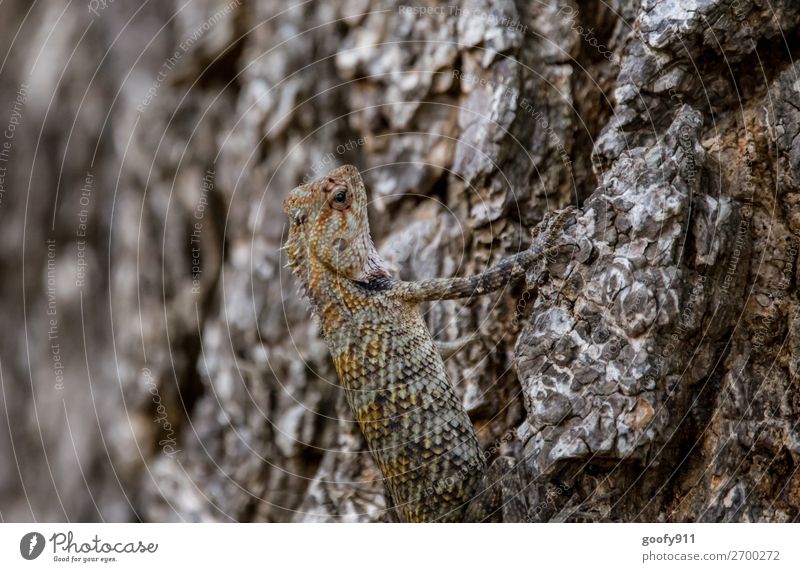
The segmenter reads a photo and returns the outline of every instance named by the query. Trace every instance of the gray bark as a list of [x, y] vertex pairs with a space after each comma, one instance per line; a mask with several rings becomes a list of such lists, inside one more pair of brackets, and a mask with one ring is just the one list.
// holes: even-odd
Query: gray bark
[[423, 308], [433, 334], [445, 342], [476, 334], [477, 340], [447, 359], [447, 367], [486, 448], [521, 460], [532, 521], [794, 521], [800, 510], [800, 312], [797, 294], [800, 192], [800, 6], [791, 0], [642, 0], [598, 2], [467, 0], [458, 5], [382, 3], [195, 0], [182, 9], [173, 2], [2, 2], [0, 152], [7, 148], [0, 185], [0, 317], [1, 433], [0, 516], [4, 520], [288, 521], [385, 521], [383, 486], [341, 394], [327, 351], [280, 253], [286, 223], [280, 203], [293, 186], [343, 163], [361, 168], [371, 194], [371, 223], [378, 247], [403, 280], [475, 273], [530, 244], [529, 232], [547, 211], [578, 203], [577, 253], [531, 272], [526, 283], [478, 300], [440, 303]]

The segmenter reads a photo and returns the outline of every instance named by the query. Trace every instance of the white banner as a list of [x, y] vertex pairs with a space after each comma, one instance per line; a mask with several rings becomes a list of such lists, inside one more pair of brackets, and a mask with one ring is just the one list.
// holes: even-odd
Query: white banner
[[198, 524], [0, 524], [0, 570], [39, 570], [181, 570], [180, 566], [200, 566], [199, 571], [220, 568], [235, 570], [261, 569], [339, 571], [368, 570], [378, 572], [407, 571], [410, 564], [426, 571], [440, 565], [443, 570], [523, 571], [584, 569], [645, 570], [695, 570], [800, 571], [800, 524], [722, 524], [602, 524], [386, 525]]

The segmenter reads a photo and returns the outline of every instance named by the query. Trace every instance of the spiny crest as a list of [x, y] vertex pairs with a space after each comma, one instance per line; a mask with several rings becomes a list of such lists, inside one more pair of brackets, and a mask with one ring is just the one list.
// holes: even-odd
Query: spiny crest
[[325, 273], [352, 280], [366, 280], [390, 276], [385, 263], [379, 256], [372, 242], [367, 215], [367, 195], [361, 175], [354, 166], [345, 165], [312, 182], [299, 186], [292, 190], [284, 202], [284, 212], [291, 218], [289, 234], [285, 247], [290, 266], [298, 277], [311, 300], [323, 293], [314, 291], [315, 282], [319, 282], [319, 273]]

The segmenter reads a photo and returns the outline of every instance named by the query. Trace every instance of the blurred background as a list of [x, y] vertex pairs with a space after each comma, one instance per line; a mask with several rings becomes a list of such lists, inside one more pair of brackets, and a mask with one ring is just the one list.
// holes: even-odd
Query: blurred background
[[[796, 289], [800, 151], [798, 7], [790, 2], [708, 1], [692, 11], [676, 0], [418, 2], [231, 0], [5, 0], [0, 5], [0, 513], [1, 521], [372, 521], [384, 519], [383, 486], [344, 401], [324, 345], [280, 253], [286, 226], [280, 203], [291, 188], [348, 162], [362, 170], [371, 195], [370, 220], [380, 251], [404, 280], [474, 273], [529, 244], [529, 231], [547, 212], [571, 204], [586, 205], [590, 246], [582, 268], [534, 301], [523, 284], [477, 301], [440, 303], [424, 310], [434, 336], [443, 342], [476, 333], [480, 340], [448, 359], [447, 366], [486, 447], [524, 459], [537, 520], [795, 520], [800, 506], [798, 369], [800, 334]], [[555, 342], [559, 319], [533, 320], [557, 306], [574, 319], [574, 341]], [[646, 171], [674, 163], [681, 168], [660, 180]], [[661, 363], [654, 358], [678, 332], [681, 341]], [[690, 141], [677, 121], [695, 109]], [[592, 284], [616, 297], [596, 301]], [[625, 305], [626, 295], [637, 292], [638, 310]], [[616, 374], [634, 364], [633, 381]]]

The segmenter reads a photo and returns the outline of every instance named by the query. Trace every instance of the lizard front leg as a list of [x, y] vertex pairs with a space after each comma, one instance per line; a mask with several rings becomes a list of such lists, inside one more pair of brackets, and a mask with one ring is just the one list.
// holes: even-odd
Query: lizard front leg
[[524, 251], [505, 259], [486, 271], [470, 277], [441, 278], [410, 282], [397, 282], [394, 287], [394, 294], [404, 300], [412, 303], [463, 298], [490, 293], [524, 276], [526, 272], [538, 262], [556, 251], [558, 246], [557, 240], [565, 224], [574, 215], [575, 209], [567, 208], [544, 220], [537, 228], [536, 238], [531, 247]]

